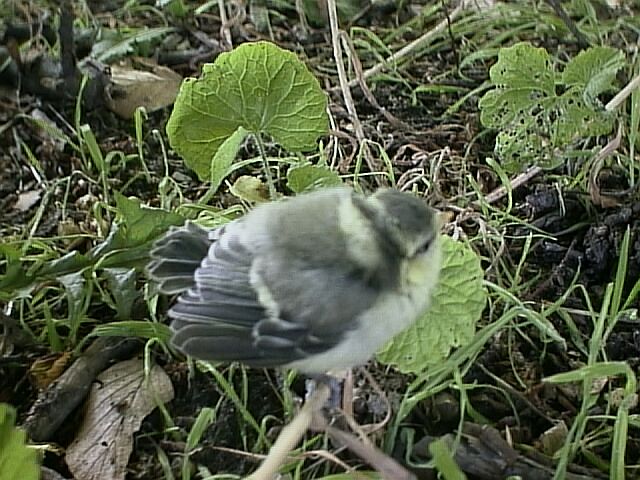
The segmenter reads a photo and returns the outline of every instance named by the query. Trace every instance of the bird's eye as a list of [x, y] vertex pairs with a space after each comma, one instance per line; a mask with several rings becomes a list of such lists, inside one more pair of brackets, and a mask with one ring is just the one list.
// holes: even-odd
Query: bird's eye
[[415, 251], [415, 255], [418, 255], [426, 253], [429, 249], [433, 240], [429, 239], [419, 244]]

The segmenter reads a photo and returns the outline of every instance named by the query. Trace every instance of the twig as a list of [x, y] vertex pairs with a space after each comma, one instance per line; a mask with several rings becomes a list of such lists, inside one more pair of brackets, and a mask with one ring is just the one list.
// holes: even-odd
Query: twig
[[[451, 14], [437, 25], [431, 30], [413, 41], [390, 56], [382, 62], [372, 67], [364, 72], [363, 77], [366, 79], [378, 73], [414, 51], [429, 43], [435, 37], [442, 33], [465, 9], [466, 2], [461, 2], [451, 13]], [[348, 83], [349, 87], [357, 86], [359, 80], [356, 78]]]
[[140, 340], [115, 337], [99, 337], [47, 390], [41, 393], [31, 409], [23, 426], [32, 440], [39, 442], [48, 441], [58, 428], [83, 400], [88, 393], [97, 374], [104, 370], [113, 359], [130, 357], [140, 346]]
[[224, 40], [227, 45], [227, 48], [232, 49], [233, 47], [233, 43], [230, 28], [231, 25], [228, 19], [225, 6], [225, 0], [218, 0], [218, 6], [221, 24], [220, 31], [220, 35]]
[[347, 77], [342, 58], [342, 49], [340, 41], [343, 32], [339, 31], [337, 9], [335, 0], [327, 0], [327, 8], [329, 16], [333, 53], [336, 65], [340, 87], [347, 111], [352, 122], [358, 143], [364, 150], [365, 157], [372, 171], [375, 169], [370, 158], [368, 147], [365, 141], [365, 136], [363, 127], [359, 119], [355, 104], [351, 95], [350, 86]]
[[324, 431], [336, 442], [345, 446], [376, 469], [385, 480], [416, 480], [415, 475], [409, 471], [395, 460], [378, 449], [369, 442], [362, 442], [354, 435], [336, 428], [329, 425], [324, 417], [317, 415], [314, 419], [314, 428], [320, 430]]
[[364, 72], [354, 44], [351, 38], [347, 35], [342, 34], [341, 37], [347, 48], [347, 55], [353, 68], [359, 85], [365, 97], [371, 105], [380, 111], [388, 122], [393, 126], [407, 131], [411, 130], [411, 127], [397, 118], [384, 107], [381, 106], [369, 88], [364, 77]]
[[622, 135], [622, 125], [619, 125], [617, 135], [600, 150], [593, 159], [589, 175], [588, 183], [591, 200], [594, 204], [603, 207], [611, 206], [605, 197], [602, 196], [600, 190], [597, 180], [605, 159], [614, 153], [620, 146]]
[[67, 92], [76, 92], [78, 88], [78, 73], [76, 67], [75, 54], [74, 56], [73, 8], [69, 0], [66, 0], [61, 3], [61, 14], [60, 18], [59, 31], [61, 58], [62, 75], [65, 83], [65, 88]]
[[271, 448], [268, 455], [258, 469], [246, 479], [249, 480], [273, 480], [282, 464], [286, 461], [289, 453], [296, 447], [300, 440], [311, 425], [314, 415], [322, 409], [330, 394], [329, 386], [323, 383], [318, 383], [316, 389], [299, 412], [289, 424], [285, 426]]
[[586, 37], [583, 33], [579, 31], [575, 23], [568, 15], [562, 6], [559, 0], [546, 0], [547, 2], [552, 8], [556, 14], [562, 21], [571, 33], [576, 39], [578, 43], [581, 48], [586, 48], [590, 46], [590, 43]]
[[637, 75], [605, 105], [605, 111], [611, 111], [618, 107], [632, 92], [640, 86], [640, 75]]
[[[512, 190], [525, 184], [542, 171], [542, 167], [535, 166], [530, 168], [526, 171], [518, 175], [512, 180], [510, 182], [510, 186], [508, 190], [506, 186], [501, 186], [491, 192], [484, 197], [484, 202], [491, 204], [503, 198], [509, 190]], [[473, 206], [480, 206], [480, 201], [474, 201]]]

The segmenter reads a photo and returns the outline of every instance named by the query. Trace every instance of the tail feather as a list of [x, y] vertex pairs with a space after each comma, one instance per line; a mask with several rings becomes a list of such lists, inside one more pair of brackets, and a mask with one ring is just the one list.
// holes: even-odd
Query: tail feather
[[208, 231], [191, 222], [187, 222], [184, 226], [170, 229], [166, 235], [156, 242], [150, 254], [152, 259], [147, 268], [147, 273], [151, 279], [159, 283], [160, 291], [167, 294], [176, 294], [187, 290], [195, 285], [194, 274], [207, 254], [215, 236]]

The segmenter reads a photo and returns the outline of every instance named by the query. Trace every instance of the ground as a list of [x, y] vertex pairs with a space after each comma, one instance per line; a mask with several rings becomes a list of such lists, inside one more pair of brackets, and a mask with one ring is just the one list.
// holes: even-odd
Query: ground
[[[199, 203], [209, 188], [170, 147], [165, 128], [172, 105], [146, 106], [149, 113], [134, 120], [105, 100], [117, 66], [162, 65], [185, 77], [195, 77], [222, 52], [249, 41], [268, 40], [298, 54], [328, 94], [332, 130], [321, 138], [328, 164], [346, 180], [368, 190], [391, 185], [423, 197], [448, 216], [443, 232], [469, 244], [481, 259], [489, 298], [476, 330], [489, 333], [454, 361], [417, 376], [404, 375], [375, 362], [368, 367], [379, 386], [355, 372], [354, 416], [360, 425], [377, 425], [371, 439], [401, 463], [408, 459], [419, 478], [435, 478], [425, 445], [437, 438], [459, 438], [457, 463], [469, 478], [640, 478], [640, 441], [635, 377], [640, 361], [640, 330], [637, 317], [640, 270], [640, 162], [637, 155], [640, 95], [636, 90], [617, 108], [610, 133], [576, 135], [551, 151], [551, 162], [528, 158], [514, 171], [494, 149], [499, 131], [482, 124], [479, 101], [489, 88], [489, 69], [498, 59], [498, 49], [526, 41], [545, 49], [557, 70], [590, 46], [612, 47], [622, 52], [624, 62], [611, 79], [611, 88], [596, 91], [600, 110], [638, 73], [637, 51], [640, 10], [633, 2], [469, 2], [339, 2], [340, 26], [348, 35], [342, 45], [352, 100], [340, 86], [329, 24], [316, 2], [225, 2], [225, 20], [217, 5], [185, 2], [62, 2], [61, 7], [42, 1], [0, 4], [0, 89], [0, 226], [2, 233], [0, 272], [0, 400], [17, 408], [19, 424], [46, 447], [43, 464], [68, 478], [71, 474], [63, 452], [77, 436], [86, 407], [83, 392], [70, 394], [76, 403], [50, 432], [35, 434], [34, 419], [46, 398], [61, 395], [56, 380], [92, 342], [101, 341], [114, 352], [96, 361], [95, 374], [121, 359], [138, 355], [161, 366], [173, 385], [173, 400], [142, 419], [126, 469], [126, 478], [205, 478], [207, 474], [246, 475], [304, 397], [304, 380], [278, 372], [219, 366], [217, 375], [196, 368], [164, 347], [161, 330], [126, 330], [123, 320], [163, 324], [169, 299], [161, 297], [157, 303], [142, 271], [149, 244], [134, 243], [131, 223], [113, 235], [114, 225], [129, 221], [124, 196], [213, 224], [252, 205], [233, 188], [241, 176], [264, 176], [252, 162], [231, 173], [208, 203]], [[355, 469], [367, 470], [359, 458], [312, 434], [289, 468], [291, 478], [311, 479], [345, 471], [345, 465], [316, 453], [324, 448]], [[431, 35], [373, 75], [362, 74], [430, 31]], [[237, 153], [243, 160], [257, 156], [259, 146], [249, 139]], [[193, 430], [199, 413], [208, 406], [215, 412], [196, 435]], [[283, 164], [278, 164], [277, 191], [290, 195]], [[285, 158], [288, 154], [274, 142], [267, 143], [268, 155]], [[170, 75], [160, 89], [176, 93]], [[411, 407], [397, 423], [394, 416], [411, 402]], [[566, 372], [556, 383], [543, 380]], [[419, 401], [408, 402], [407, 387]], [[555, 79], [561, 93], [570, 88]]]

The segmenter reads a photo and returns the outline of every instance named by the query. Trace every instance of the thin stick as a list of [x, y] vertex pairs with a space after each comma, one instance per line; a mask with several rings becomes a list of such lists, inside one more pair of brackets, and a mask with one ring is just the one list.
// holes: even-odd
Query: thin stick
[[361, 148], [368, 165], [371, 171], [375, 171], [376, 167], [370, 152], [363, 126], [360, 120], [352, 97], [348, 80], [343, 61], [341, 41], [347, 35], [339, 29], [336, 0], [327, 0], [327, 7], [329, 18], [333, 53], [339, 80], [340, 87], [346, 108], [353, 125], [359, 147]]
[[377, 470], [383, 479], [388, 480], [416, 480], [416, 476], [400, 464], [377, 448], [369, 441], [363, 442], [351, 433], [343, 431], [329, 425], [324, 417], [320, 415], [315, 415], [313, 428], [319, 430], [326, 432], [334, 441], [346, 447]]
[[[510, 190], [513, 190], [529, 182], [534, 177], [542, 172], [542, 167], [534, 166], [513, 178], [510, 182]], [[503, 186], [500, 186], [484, 197], [484, 201], [489, 204], [491, 204], [503, 198], [507, 193], [507, 187]], [[477, 201], [473, 204], [478, 207], [481, 203]]]
[[246, 479], [249, 480], [273, 480], [282, 464], [287, 460], [288, 455], [297, 445], [310, 426], [313, 418], [322, 408], [330, 396], [330, 390], [328, 386], [320, 382], [312, 394], [299, 412], [289, 424], [285, 426], [271, 448], [267, 457], [256, 471]]
[[221, 23], [220, 34], [227, 44], [228, 49], [233, 49], [233, 44], [230, 30], [230, 26], [226, 11], [225, 4], [224, 0], [218, 0], [218, 4], [219, 12]]
[[255, 135], [259, 149], [260, 155], [262, 159], [265, 174], [269, 191], [270, 198], [272, 201], [276, 199], [276, 191], [273, 179], [271, 175], [269, 164], [266, 154], [266, 150], [262, 139], [262, 135], [259, 131]]
[[[382, 62], [372, 67], [364, 72], [363, 77], [366, 79], [378, 73], [414, 51], [429, 43], [435, 37], [441, 34], [464, 10], [468, 2], [461, 2], [451, 13], [448, 18], [443, 20], [431, 30], [413, 41], [390, 56]], [[359, 79], [357, 78], [348, 83], [348, 87], [352, 87], [358, 85]]]
[[640, 75], [635, 77], [621, 90], [609, 101], [605, 107], [605, 111], [611, 111], [618, 107], [632, 92], [640, 86]]

